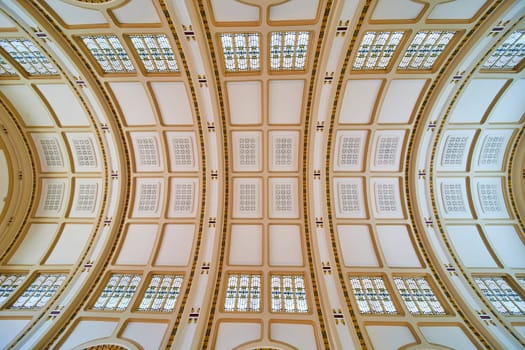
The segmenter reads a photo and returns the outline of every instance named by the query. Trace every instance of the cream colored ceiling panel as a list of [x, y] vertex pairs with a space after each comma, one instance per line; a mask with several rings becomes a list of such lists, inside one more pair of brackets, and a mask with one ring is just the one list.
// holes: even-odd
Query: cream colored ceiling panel
[[302, 117], [304, 80], [269, 80], [269, 124], [301, 124]]
[[405, 225], [376, 225], [377, 237], [387, 265], [391, 267], [421, 267], [420, 261], [416, 253], [409, 233]]
[[258, 340], [261, 338], [262, 326], [260, 323], [251, 323], [246, 321], [244, 322], [221, 322], [219, 325], [214, 350], [231, 350], [242, 344], [249, 342]]
[[290, 0], [277, 5], [275, 5], [270, 7], [269, 16], [271, 21], [283, 21], [306, 20], [314, 20], [317, 16], [319, 4], [319, 0]]
[[124, 242], [120, 249], [116, 264], [125, 265], [146, 265], [149, 261], [155, 241], [156, 241], [157, 231], [158, 226], [155, 224], [128, 224]]
[[366, 218], [367, 214], [363, 184], [363, 179], [359, 177], [352, 178], [333, 178], [333, 187], [334, 198], [336, 202], [336, 217], [341, 218]]
[[262, 178], [234, 178], [233, 183], [234, 195], [233, 218], [261, 218], [263, 214], [262, 205]]
[[0, 90], [13, 105], [19, 114], [23, 121], [28, 126], [53, 126], [55, 123], [47, 108], [40, 97], [29, 86], [21, 85], [5, 85], [0, 86]]
[[473, 202], [479, 217], [487, 219], [501, 219], [509, 217], [506, 207], [504, 197], [504, 188], [503, 186], [506, 180], [499, 177], [476, 177], [471, 179], [471, 192], [473, 196]]
[[128, 322], [125, 327], [123, 333], [122, 331], [121, 337], [125, 339], [129, 339], [139, 344], [144, 349], [159, 349], [167, 329], [167, 323], [154, 322], [150, 320], [145, 320], [145, 322], [133, 321]]
[[408, 327], [399, 325], [367, 325], [365, 327], [368, 335], [375, 350], [385, 350], [398, 349], [406, 345], [415, 343], [416, 341], [412, 332]]
[[383, 82], [382, 80], [348, 80], [346, 84], [344, 95], [339, 116], [339, 123], [346, 124], [366, 124], [370, 122], [376, 103], [377, 97]]
[[0, 319], [0, 348], [7, 349], [7, 346], [30, 321], [30, 319], [23, 319], [17, 318], [19, 319], [10, 318], [12, 319]]
[[406, 130], [377, 130], [374, 135], [371, 145], [371, 153], [374, 157], [370, 160], [369, 167], [371, 171], [399, 171], [401, 167], [400, 162], [404, 144]]
[[269, 171], [276, 171], [286, 172], [290, 171], [298, 171], [298, 165], [299, 151], [298, 147], [299, 143], [299, 132], [295, 131], [270, 131], [268, 135], [269, 139], [268, 141], [269, 153]]
[[[69, 195], [69, 180], [66, 178], [48, 178], [41, 180], [41, 189], [40, 202], [37, 210], [35, 214], [36, 217], [61, 217], [68, 203]], [[66, 199], [66, 194], [68, 195]]]
[[198, 208], [199, 188], [199, 182], [198, 178], [171, 178], [170, 182], [169, 201], [169, 206], [167, 214], [171, 218], [175, 217], [179, 218], [184, 217], [195, 217]]
[[0, 28], [15, 28], [15, 24], [6, 16], [1, 12], [0, 13]]
[[64, 350], [68, 349], [72, 349], [79, 345], [91, 340], [103, 338], [110, 336], [118, 325], [118, 321], [101, 319], [97, 320], [87, 319], [81, 319], [75, 326], [73, 330], [66, 340], [60, 348]]
[[262, 171], [262, 133], [259, 131], [234, 131], [232, 134], [233, 162], [233, 171]]
[[300, 225], [269, 225], [269, 261], [271, 266], [303, 266], [303, 260]]
[[233, 82], [226, 82], [226, 85], [229, 105], [230, 119], [232, 124], [260, 124], [262, 121], [262, 89], [260, 81], [253, 81]]
[[435, 193], [438, 199], [439, 207], [443, 217], [448, 219], [463, 218], [472, 218], [472, 216], [466, 191], [465, 178], [452, 178], [439, 178], [436, 180]]
[[291, 323], [284, 323], [272, 322], [270, 325], [270, 337], [272, 340], [279, 341], [292, 346], [297, 349], [306, 350], [314, 350], [318, 348], [313, 326], [309, 324]]
[[164, 197], [164, 178], [137, 178], [136, 181], [135, 194], [135, 198], [132, 216], [135, 217], [159, 217], [162, 209], [163, 209]]
[[176, 266], [185, 266], [189, 264], [194, 241], [195, 227], [193, 224], [169, 224], [164, 227], [164, 230], [154, 265], [167, 266], [171, 265]]
[[37, 86], [46, 99], [62, 126], [84, 126], [91, 125], [87, 115], [78, 98], [69, 86], [64, 84], [39, 84]]
[[75, 178], [75, 189], [71, 208], [69, 213], [69, 217], [84, 218], [88, 217], [92, 218], [96, 216], [102, 199], [103, 184], [103, 180], [99, 178]]
[[262, 241], [262, 225], [232, 225], [231, 232], [230, 246], [228, 263], [231, 265], [262, 265], [262, 248], [263, 250]]
[[62, 20], [65, 24], [70, 25], [83, 25], [106, 24], [107, 22], [103, 14], [99, 11], [95, 10], [72, 5], [64, 2], [61, 0], [46, 0], [46, 2]]
[[67, 151], [65, 151], [65, 147], [61, 138], [57, 134], [51, 133], [32, 133], [31, 135], [35, 143], [39, 156], [41, 168], [42, 172], [64, 172], [68, 170]]
[[46, 260], [46, 265], [61, 264], [74, 264], [79, 258], [81, 253], [84, 248], [93, 228], [93, 224], [68, 224], [70, 223], [64, 225], [58, 241], [54, 246], [53, 250]]
[[522, 239], [521, 240], [515, 227], [510, 225], [486, 225], [484, 228], [488, 239], [494, 250], [497, 256], [503, 263], [506, 267], [515, 268], [525, 268], [525, 245]]
[[168, 125], [193, 125], [193, 111], [190, 104], [190, 100], [184, 82], [152, 82], [151, 85], [160, 113], [163, 122]]
[[446, 20], [463, 19], [467, 20], [472, 18], [480, 9], [487, 1], [485, 0], [457, 0], [455, 1], [447, 2], [436, 5], [428, 17], [428, 19], [437, 20]]
[[490, 122], [493, 123], [501, 123], [499, 122], [510, 123], [519, 122], [525, 113], [525, 100], [523, 97], [523, 91], [525, 91], [525, 79], [520, 79], [513, 82], [498, 101], [490, 114]]
[[145, 90], [141, 83], [135, 82], [113, 82], [109, 84], [118, 101], [121, 110], [127, 124], [131, 126], [138, 125], [151, 125], [156, 124], [156, 119], [154, 115], [153, 110]]
[[259, 7], [251, 5], [235, 0], [210, 0], [212, 6], [214, 18], [216, 22], [259, 22], [260, 12]]
[[420, 329], [422, 333], [429, 343], [438, 345], [445, 346], [452, 349], [471, 349], [473, 350], [477, 348], [461, 328], [456, 326], [421, 326]]
[[392, 1], [390, 0], [379, 0], [374, 9], [372, 16], [372, 20], [405, 20], [416, 19], [425, 5], [422, 3], [417, 3], [411, 0]]
[[93, 133], [67, 133], [66, 135], [73, 158], [76, 173], [77, 172], [97, 172], [102, 170], [101, 158], [99, 148], [99, 143]]
[[472, 159], [472, 169], [480, 171], [498, 171], [502, 170], [504, 160], [507, 148], [509, 145], [509, 141], [514, 130], [510, 129], [487, 129], [482, 131], [480, 136], [476, 144], [476, 148], [474, 152], [474, 156]]
[[503, 79], [472, 79], [468, 84], [453, 109], [449, 119], [450, 123], [479, 123], [487, 111], [488, 108], [507, 80]]
[[338, 130], [336, 136], [336, 141], [334, 153], [334, 171], [362, 171], [364, 166], [364, 156], [368, 134], [368, 130]]
[[58, 229], [58, 224], [32, 223], [22, 242], [10, 259], [8, 264], [19, 264], [23, 265], [38, 264], [43, 255], [47, 250], [53, 240]]
[[377, 118], [378, 123], [385, 124], [393, 124], [408, 123], [415, 112], [414, 108], [425, 85], [426, 80], [422, 79], [399, 79], [390, 81]]
[[164, 170], [164, 156], [159, 135], [157, 132], [131, 132], [130, 135], [134, 150], [136, 172], [159, 172]]
[[464, 225], [459, 226], [448, 225], [447, 228], [451, 243], [455, 250], [461, 261], [466, 267], [477, 268], [484, 268], [497, 267], [496, 263], [491, 256], [476, 226]]
[[399, 219], [404, 218], [404, 213], [402, 208], [399, 182], [399, 178], [383, 178], [370, 178], [370, 191], [373, 195], [372, 198], [373, 204], [371, 205], [373, 214], [376, 218], [395, 218]]
[[130, 0], [122, 6], [115, 9], [111, 11], [115, 17], [118, 22], [123, 24], [136, 23], [159, 23], [160, 21], [159, 17], [155, 8], [150, 0]]
[[376, 254], [375, 244], [371, 236], [369, 226], [365, 225], [338, 225], [337, 228], [339, 241], [345, 266], [379, 267], [379, 263]]
[[193, 172], [199, 170], [199, 164], [197, 156], [197, 145], [195, 132], [166, 132], [166, 135], [168, 146], [170, 169], [173, 172]]
[[296, 178], [269, 178], [269, 218], [299, 218], [299, 211], [298, 182]]
[[442, 171], [466, 171], [467, 160], [469, 159], [469, 153], [476, 130], [472, 129], [470, 130], [446, 130], [440, 140], [437, 159], [437, 170]]

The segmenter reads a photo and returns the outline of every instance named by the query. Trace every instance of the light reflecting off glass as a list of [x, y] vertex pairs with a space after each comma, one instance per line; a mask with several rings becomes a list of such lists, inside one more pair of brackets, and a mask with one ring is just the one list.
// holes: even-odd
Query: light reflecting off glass
[[446, 31], [423, 31], [417, 33], [408, 47], [398, 67], [401, 69], [405, 69], [426, 70], [431, 69], [450, 41], [456, 32]]
[[141, 276], [137, 274], [113, 274], [110, 278], [94, 305], [92, 309], [99, 310], [112, 310], [121, 311], [125, 310], [128, 306], [136, 291], [141, 280]]
[[394, 282], [409, 312], [414, 315], [444, 315], [445, 311], [441, 304], [432, 290], [426, 279], [422, 277], [394, 277]]
[[290, 313], [297, 312], [307, 312], [308, 308], [305, 288], [304, 277], [299, 275], [271, 275], [272, 312], [286, 312]]
[[379, 277], [357, 276], [352, 276], [350, 279], [351, 287], [359, 309], [362, 314], [397, 314], [397, 312], [391, 297], [386, 287], [383, 278]]
[[504, 315], [525, 315], [525, 302], [521, 296], [510, 286], [504, 278], [500, 277], [478, 277], [474, 279], [483, 294], [496, 309], [499, 312]]
[[255, 312], [260, 311], [261, 305], [260, 306], [261, 288], [261, 276], [257, 274], [230, 274], [228, 277], [228, 282], [223, 310], [233, 312], [233, 311], [244, 312]]
[[166, 35], [159, 34], [157, 35], [134, 35], [130, 36], [133, 45], [144, 66], [145, 70], [149, 73], [162, 72], [160, 73], [173, 72], [177, 72], [179, 71], [174, 53]]
[[173, 311], [173, 310], [177, 300], [183, 280], [183, 275], [153, 275], [148, 286], [140, 304], [137, 310], [141, 311], [168, 312]]
[[135, 72], [135, 69], [128, 55], [117, 36], [113, 35], [97, 35], [95, 36], [83, 36], [82, 39], [86, 46], [105, 73], [120, 73]]
[[4, 58], [0, 56], [0, 76], [16, 76], [16, 72], [14, 69]]
[[488, 58], [483, 64], [481, 68], [493, 70], [509, 70], [517, 68], [520, 64], [525, 56], [525, 30], [519, 30], [511, 33], [505, 40]]
[[358, 49], [353, 65], [353, 70], [371, 70], [386, 69], [388, 66], [405, 32], [366, 32]]
[[0, 305], [4, 303], [13, 293], [23, 282], [27, 276], [26, 274], [0, 274]]
[[41, 273], [37, 277], [17, 299], [10, 307], [12, 309], [40, 309], [46, 305], [49, 300], [53, 297], [66, 278], [65, 274], [52, 273], [48, 274]]
[[[22, 38], [13, 38], [11, 39], [0, 39], [0, 46], [30, 75], [36, 76], [37, 75], [55, 75], [59, 73], [53, 65], [34, 44], [32, 41]], [[9, 69], [6, 65], [2, 64], [2, 69], [9, 71]]]
[[270, 68], [272, 71], [287, 70], [304, 70], [307, 56], [310, 32], [272, 32], [270, 42]]
[[222, 33], [220, 35], [226, 72], [237, 72], [260, 71], [260, 38], [259, 33]]

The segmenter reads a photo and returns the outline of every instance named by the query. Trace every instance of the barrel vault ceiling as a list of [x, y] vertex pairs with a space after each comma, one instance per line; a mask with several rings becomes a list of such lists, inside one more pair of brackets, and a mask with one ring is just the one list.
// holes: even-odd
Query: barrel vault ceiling
[[31, 349], [459, 349], [522, 349], [525, 345], [525, 192], [525, 142], [522, 138], [525, 108], [525, 1], [511, 0], [0, 0], [0, 319], [0, 348]]

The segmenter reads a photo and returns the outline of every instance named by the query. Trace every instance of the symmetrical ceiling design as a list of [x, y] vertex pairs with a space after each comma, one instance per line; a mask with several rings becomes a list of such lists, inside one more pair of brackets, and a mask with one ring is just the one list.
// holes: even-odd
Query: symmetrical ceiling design
[[0, 0], [0, 240], [0, 348], [119, 349], [448, 349], [519, 349], [525, 347], [525, 199], [524, 182], [525, 1], [515, 0]]

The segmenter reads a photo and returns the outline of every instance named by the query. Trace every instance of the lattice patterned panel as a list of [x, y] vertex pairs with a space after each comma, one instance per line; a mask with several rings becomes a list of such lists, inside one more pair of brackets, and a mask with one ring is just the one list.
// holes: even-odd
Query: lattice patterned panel
[[25, 280], [28, 274], [14, 274], [2, 273], [0, 276], [0, 305], [2, 305], [17, 289]]
[[198, 190], [198, 180], [193, 178], [172, 178], [170, 186], [170, 206], [168, 214], [169, 217], [194, 217], [196, 214]]
[[66, 274], [54, 273], [40, 273], [36, 278], [16, 300], [10, 307], [12, 309], [34, 309], [32, 310], [40, 309], [46, 305], [48, 301], [52, 298], [66, 279]]
[[67, 186], [67, 179], [42, 179], [42, 194], [40, 204], [36, 214], [36, 216], [59, 216], [64, 208], [64, 196]]
[[171, 171], [179, 172], [184, 171], [194, 171], [198, 170], [198, 163], [196, 159], [196, 149], [195, 132], [169, 132], [166, 134], [167, 138], [170, 161], [170, 167]]
[[16, 72], [11, 64], [10, 64], [2, 57], [0, 57], [0, 76], [7, 77], [17, 76]]
[[[31, 76], [48, 75], [55, 75], [59, 73], [54, 66], [40, 50], [36, 47], [32, 41], [22, 38], [10, 38], [8, 39], [0, 39], [0, 46]], [[6, 69], [5, 65], [2, 66]]]
[[308, 305], [306, 297], [306, 293], [304, 277], [301, 275], [271, 275], [272, 312], [301, 313], [308, 312]]
[[446, 132], [440, 144], [438, 157], [439, 161], [438, 166], [438, 170], [445, 171], [462, 171], [466, 170], [466, 165], [468, 157], [475, 131], [473, 130], [451, 130]]
[[308, 53], [308, 46], [310, 34], [309, 32], [272, 32], [270, 36], [270, 71], [277, 71], [304, 70]]
[[163, 171], [163, 164], [160, 143], [158, 134], [154, 132], [133, 132], [130, 133], [132, 140], [135, 155], [136, 167], [137, 171]]
[[158, 217], [162, 206], [163, 189], [164, 179], [158, 178], [143, 178], [137, 179], [135, 203], [133, 213], [133, 217]]
[[396, 50], [404, 35], [404, 32], [366, 32], [358, 49], [353, 65], [353, 70], [382, 70], [387, 69], [392, 58]]
[[166, 275], [156, 274], [152, 276], [148, 286], [140, 304], [137, 310], [140, 311], [167, 312], [173, 311], [183, 282], [183, 275]]
[[370, 170], [375, 171], [398, 171], [400, 167], [400, 161], [405, 131], [403, 130], [379, 130], [375, 132], [372, 144], [373, 161], [370, 164]]
[[438, 180], [438, 186], [439, 190], [438, 192], [440, 200], [440, 205], [445, 218], [471, 218], [472, 216], [467, 197], [465, 182], [463, 178], [442, 178]]
[[122, 311], [126, 309], [130, 303], [136, 291], [141, 280], [141, 276], [137, 274], [112, 274], [109, 280], [94, 304], [92, 309], [99, 310], [111, 310]]
[[373, 194], [374, 206], [372, 207], [375, 218], [403, 218], [404, 214], [401, 205], [399, 179], [397, 178], [371, 178], [370, 183], [371, 191]]
[[508, 283], [503, 277], [476, 277], [474, 280], [483, 294], [497, 310], [499, 312], [504, 315], [525, 315], [525, 302], [522, 296], [517, 293]]
[[233, 216], [237, 218], [260, 218], [262, 215], [262, 182], [260, 178], [234, 178], [234, 209]]
[[363, 182], [362, 178], [334, 178], [334, 190], [337, 207], [337, 216], [343, 218], [364, 218], [367, 216], [363, 190]]
[[154, 35], [131, 35], [130, 38], [133, 45], [147, 73], [170, 73], [179, 71], [174, 53], [170, 44], [167, 36], [163, 34], [158, 34]]
[[102, 180], [100, 179], [77, 178], [75, 181], [75, 191], [73, 200], [73, 204], [69, 216], [74, 217], [91, 217], [95, 216], [100, 200], [100, 196], [102, 185]]
[[400, 294], [409, 312], [414, 315], [444, 315], [446, 312], [427, 281], [425, 277], [394, 277], [394, 283]]
[[42, 171], [47, 172], [61, 172], [67, 170], [67, 164], [64, 155], [64, 147], [57, 135], [45, 133], [33, 133], [32, 136], [38, 151]]
[[224, 304], [224, 310], [232, 312], [256, 312], [261, 310], [261, 276], [258, 274], [229, 274]]
[[499, 129], [495, 130], [487, 130], [483, 131], [477, 144], [479, 148], [477, 159], [472, 159], [476, 170], [494, 171], [498, 171], [502, 169], [505, 154], [507, 147], [509, 144], [509, 140], [513, 132], [513, 129]]
[[344, 130], [338, 132], [335, 151], [335, 157], [336, 161], [334, 165], [334, 170], [349, 171], [361, 171], [363, 167], [365, 144], [368, 132], [364, 130]]
[[507, 70], [516, 69], [525, 56], [525, 30], [519, 30], [511, 33], [505, 40], [490, 56], [483, 64], [481, 68], [492, 70]]
[[291, 178], [271, 178], [269, 182], [270, 195], [269, 193], [270, 201], [269, 216], [272, 218], [297, 218], [299, 214], [298, 207], [297, 179]]
[[270, 150], [269, 157], [269, 167], [271, 171], [297, 171], [298, 163], [298, 143], [299, 133], [295, 131], [269, 131], [269, 146]]
[[447, 31], [422, 31], [417, 33], [405, 52], [403, 57], [398, 67], [399, 69], [422, 70], [427, 70], [432, 69], [434, 64], [455, 34], [455, 32]]
[[226, 72], [239, 72], [260, 71], [260, 37], [259, 33], [221, 33], [220, 38], [223, 52], [223, 56]]
[[67, 137], [72, 153], [76, 171], [96, 171], [100, 170], [98, 149], [96, 145], [97, 143], [94, 138], [94, 135], [87, 133], [68, 133]]
[[393, 314], [397, 314], [397, 311], [388, 290], [382, 277], [356, 276], [351, 276], [350, 281], [353, 293], [357, 303], [359, 310], [362, 314], [372, 314], [376, 315]]
[[232, 139], [234, 154], [234, 171], [261, 171], [262, 169], [261, 153], [262, 136], [261, 132], [252, 131], [254, 132], [232, 132]]
[[104, 73], [122, 73], [135, 72], [135, 69], [126, 51], [117, 36], [113, 35], [95, 35], [93, 36], [82, 36], [81, 39], [89, 50], [95, 60], [97, 61]]

